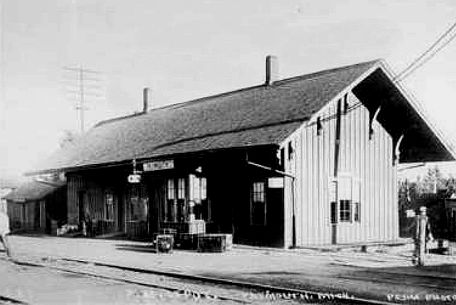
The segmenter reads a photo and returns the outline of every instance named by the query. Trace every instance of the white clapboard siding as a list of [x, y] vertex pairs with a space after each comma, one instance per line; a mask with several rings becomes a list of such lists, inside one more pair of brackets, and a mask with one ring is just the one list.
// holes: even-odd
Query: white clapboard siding
[[[396, 239], [398, 234], [397, 186], [396, 169], [393, 163], [393, 147], [392, 138], [378, 122], [373, 122], [374, 136], [369, 140], [369, 111], [363, 106], [353, 108], [345, 114], [342, 110], [341, 137], [339, 154], [339, 175], [348, 175], [360, 183], [361, 221], [357, 222], [337, 223], [337, 243], [347, 243], [373, 241], [384, 241]], [[297, 246], [330, 244], [332, 240], [332, 229], [330, 219], [329, 185], [333, 178], [334, 172], [334, 162], [337, 101], [327, 107], [326, 112], [322, 114], [322, 133], [318, 136], [316, 123], [305, 124], [292, 135], [283, 146], [288, 157], [288, 141], [292, 141], [295, 152], [291, 161], [287, 157], [286, 170], [296, 176], [293, 189], [293, 179], [287, 179], [285, 195], [285, 239], [287, 247], [292, 243], [292, 196], [295, 196], [296, 236]], [[349, 106], [360, 104], [358, 99], [352, 94], [348, 94]], [[332, 116], [333, 119], [323, 120]]]

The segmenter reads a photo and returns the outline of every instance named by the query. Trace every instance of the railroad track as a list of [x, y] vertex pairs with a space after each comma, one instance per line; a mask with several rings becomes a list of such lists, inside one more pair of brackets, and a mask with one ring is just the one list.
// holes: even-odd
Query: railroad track
[[28, 304], [28, 303], [9, 297], [0, 295], [0, 304], [4, 305], [9, 304], [15, 304], [24, 305]]
[[[133, 272], [140, 275], [153, 275], [165, 278], [195, 283], [215, 285], [220, 288], [221, 287], [253, 292], [270, 298], [266, 301], [274, 301], [274, 296], [279, 301], [285, 301], [290, 298], [303, 303], [320, 304], [361, 304], [390, 305], [395, 303], [351, 296], [342, 294], [332, 294], [316, 291], [298, 289], [239, 281], [171, 272], [121, 266], [99, 262], [74, 259], [61, 258], [52, 260], [79, 264], [83, 266], [94, 266], [127, 272]], [[228, 301], [243, 304], [251, 304], [255, 301], [244, 297], [234, 297], [226, 294], [214, 293], [201, 293], [202, 289], [188, 287], [182, 289], [182, 285], [169, 285], [164, 281], [152, 283], [135, 279], [128, 279], [124, 277], [105, 275], [95, 272], [76, 270], [69, 268], [42, 263], [22, 261], [15, 261], [16, 264], [24, 266], [49, 268], [63, 272], [104, 279], [151, 288], [160, 289], [182, 294], [188, 294], [215, 300]]]

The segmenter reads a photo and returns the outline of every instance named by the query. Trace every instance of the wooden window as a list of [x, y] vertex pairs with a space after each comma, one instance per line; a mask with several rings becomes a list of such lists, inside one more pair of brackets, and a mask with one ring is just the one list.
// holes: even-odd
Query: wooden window
[[178, 181], [178, 190], [177, 199], [185, 199], [185, 179], [183, 178], [179, 178]]
[[190, 191], [189, 189], [190, 199], [194, 202], [193, 213], [196, 219], [202, 219], [208, 221], [210, 217], [210, 214], [207, 197], [207, 179], [204, 177], [199, 177], [195, 175], [189, 175], [189, 181]]
[[201, 200], [206, 200], [207, 198], [207, 179], [205, 178], [201, 178]]
[[167, 199], [170, 200], [174, 200], [175, 198], [175, 192], [174, 179], [168, 179], [167, 182]]
[[185, 221], [186, 215], [186, 194], [186, 189], [185, 178], [179, 178], [177, 181], [178, 188], [177, 191], [177, 220], [181, 222]]
[[114, 197], [112, 193], [110, 192], [106, 192], [105, 195], [105, 213], [104, 213], [106, 222], [107, 221], [114, 221]]
[[165, 220], [170, 222], [175, 221], [177, 221], [177, 213], [176, 208], [177, 202], [175, 201], [176, 199], [176, 195], [175, 180], [173, 179], [168, 179], [167, 182], [167, 193], [165, 213]]
[[266, 209], [265, 186], [265, 182], [255, 182], [252, 184], [252, 188], [251, 193], [252, 193], [251, 204], [251, 225], [266, 225]]
[[329, 188], [330, 213], [331, 223], [344, 222], [361, 222], [361, 189], [359, 180], [348, 175], [344, 175], [332, 181]]
[[340, 200], [339, 214], [339, 218], [340, 222], [350, 222], [351, 220], [351, 201], [349, 200]]
[[194, 201], [196, 205], [197, 204], [201, 202], [201, 182], [200, 178], [194, 175], [190, 175], [189, 179], [190, 183], [190, 200]]

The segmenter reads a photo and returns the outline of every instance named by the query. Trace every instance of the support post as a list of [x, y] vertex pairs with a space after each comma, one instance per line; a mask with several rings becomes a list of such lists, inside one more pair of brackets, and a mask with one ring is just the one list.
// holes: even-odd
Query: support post
[[416, 224], [415, 247], [415, 257], [418, 266], [424, 266], [425, 264], [426, 239], [426, 230], [428, 218], [426, 215], [426, 207], [422, 206], [420, 209], [420, 214], [416, 218]]

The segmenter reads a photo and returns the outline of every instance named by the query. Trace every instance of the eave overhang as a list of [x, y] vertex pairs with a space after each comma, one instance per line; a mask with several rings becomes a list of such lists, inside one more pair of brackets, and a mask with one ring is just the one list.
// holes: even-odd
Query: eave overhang
[[400, 153], [400, 157], [399, 162], [403, 163], [424, 162], [452, 161], [456, 160], [456, 156], [451, 146], [445, 139], [435, 126], [433, 126], [422, 110], [409, 94], [394, 80], [392, 74], [389, 70], [383, 63], [379, 63], [378, 67], [351, 90], [370, 112], [375, 113], [381, 107], [376, 119], [392, 137], [394, 144], [403, 136], [399, 149]]

